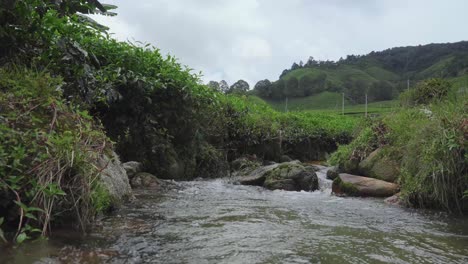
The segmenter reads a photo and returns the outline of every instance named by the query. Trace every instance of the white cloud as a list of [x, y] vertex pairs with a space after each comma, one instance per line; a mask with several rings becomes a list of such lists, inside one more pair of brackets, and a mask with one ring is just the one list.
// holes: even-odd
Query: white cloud
[[416, 45], [437, 42], [453, 42], [465, 39], [468, 34], [466, 10], [468, 9], [468, 2], [463, 0], [442, 1], [432, 0], [384, 0], [380, 1], [366, 0], [332, 0], [326, 1], [310, 0], [154, 0], [126, 1], [107, 0], [102, 2], [119, 5], [117, 17], [95, 17], [98, 21], [109, 26], [119, 40], [133, 39], [148, 42], [160, 48], [163, 53], [169, 53], [179, 58], [181, 62], [203, 73], [205, 81], [226, 79], [231, 84], [239, 79], [247, 80], [252, 87], [258, 80], [266, 78], [276, 80], [283, 69], [290, 67], [292, 63], [313, 56], [317, 59], [338, 59], [349, 54], [365, 54], [373, 50], [381, 50], [396, 46]]

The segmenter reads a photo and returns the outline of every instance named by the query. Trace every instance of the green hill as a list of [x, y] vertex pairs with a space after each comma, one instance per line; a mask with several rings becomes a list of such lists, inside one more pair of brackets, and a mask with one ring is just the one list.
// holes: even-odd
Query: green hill
[[[283, 100], [288, 97], [293, 108], [315, 109], [319, 104], [314, 101], [328, 100], [331, 95], [322, 92], [339, 93], [344, 93], [349, 101], [354, 104], [364, 103], [366, 93], [370, 102], [393, 100], [399, 93], [407, 88], [407, 80], [411, 87], [421, 80], [433, 77], [452, 79], [463, 79], [468, 72], [468, 41], [456, 42], [458, 43], [434, 44], [393, 48], [378, 52], [372, 52], [366, 55], [350, 55], [338, 61], [316, 61], [311, 56], [307, 62], [294, 63], [290, 69], [285, 69], [277, 81], [271, 82], [267, 80], [262, 80], [255, 85], [254, 93], [268, 101]], [[310, 103], [315, 106], [305, 106]], [[275, 107], [276, 103], [270, 103]], [[331, 105], [327, 102], [327, 108]], [[317, 97], [308, 98], [313, 95]]]

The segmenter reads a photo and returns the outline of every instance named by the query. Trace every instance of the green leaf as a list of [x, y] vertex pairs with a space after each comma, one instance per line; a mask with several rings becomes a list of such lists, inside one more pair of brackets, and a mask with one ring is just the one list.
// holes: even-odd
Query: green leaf
[[6, 243], [7, 241], [4, 236], [4, 234], [3, 230], [0, 229], [0, 239], [4, 242]]
[[44, 212], [44, 210], [40, 208], [34, 207], [28, 207], [27, 211], [30, 212], [36, 211], [40, 212]]
[[25, 233], [22, 233], [18, 235], [16, 239], [16, 241], [19, 245], [20, 244], [25, 241], [25, 240], [29, 238]]
[[30, 213], [26, 213], [25, 215], [27, 218], [37, 220], [37, 219], [34, 215]]
[[16, 204], [25, 211], [28, 211], [29, 207], [28, 209], [28, 206], [23, 203], [18, 201], [14, 201], [15, 205]]

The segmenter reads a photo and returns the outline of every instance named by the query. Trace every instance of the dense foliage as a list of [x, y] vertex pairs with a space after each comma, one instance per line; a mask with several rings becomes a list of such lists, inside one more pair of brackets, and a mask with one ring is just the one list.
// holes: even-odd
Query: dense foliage
[[66, 104], [57, 88], [64, 83], [59, 79], [53, 78], [44, 72], [36, 73], [29, 70], [12, 70], [0, 69], [0, 76], [0, 156], [0, 217], [9, 225], [15, 224], [15, 232], [10, 234], [10, 238], [20, 242], [36, 234], [46, 235], [49, 231], [51, 221], [64, 223], [66, 219], [76, 219], [75, 223], [83, 227], [93, 219], [96, 213], [105, 210], [110, 204], [110, 198], [97, 179], [99, 175], [97, 160], [105, 151], [111, 150], [111, 145], [101, 128], [87, 112]]

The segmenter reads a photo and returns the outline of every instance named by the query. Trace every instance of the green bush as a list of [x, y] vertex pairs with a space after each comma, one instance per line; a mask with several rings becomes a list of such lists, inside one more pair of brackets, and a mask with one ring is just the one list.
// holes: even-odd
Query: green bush
[[400, 97], [400, 101], [403, 106], [412, 106], [420, 104], [428, 104], [432, 102], [436, 102], [441, 100], [445, 98], [451, 88], [451, 83], [442, 79], [433, 78], [419, 82], [415, 88], [401, 93]]
[[358, 167], [359, 163], [368, 156], [371, 152], [377, 148], [378, 144], [378, 139], [374, 129], [370, 126], [366, 126], [358, 134], [356, 138], [348, 145], [340, 145], [337, 151], [332, 154], [328, 160], [329, 165], [337, 166], [342, 171], [353, 173], [358, 173]]
[[99, 173], [95, 164], [97, 159], [111, 145], [100, 126], [96, 124], [88, 113], [79, 110], [64, 102], [59, 91], [62, 81], [41, 72], [37, 73], [22, 69], [10, 70], [3, 68], [0, 72], [0, 143], [0, 214], [5, 217], [5, 223], [16, 230], [9, 237], [19, 242], [36, 235], [46, 235], [52, 222], [59, 223], [70, 217], [83, 227], [92, 220], [97, 211], [105, 210], [108, 205], [109, 195], [100, 185], [98, 179]]

